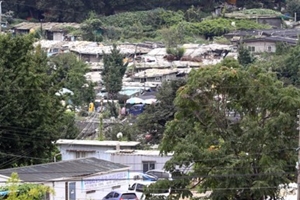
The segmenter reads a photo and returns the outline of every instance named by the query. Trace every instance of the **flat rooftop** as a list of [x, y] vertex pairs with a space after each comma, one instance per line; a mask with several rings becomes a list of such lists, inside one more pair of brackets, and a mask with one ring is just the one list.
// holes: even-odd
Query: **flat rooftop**
[[89, 140], [76, 140], [64, 139], [60, 139], [56, 141], [57, 146], [58, 145], [76, 145], [93, 146], [115, 146], [120, 145], [120, 147], [124, 146], [128, 147], [132, 147], [136, 146], [140, 144], [140, 142], [132, 141], [107, 141]]
[[[128, 150], [124, 149], [122, 150], [109, 150], [105, 151], [105, 153], [117, 155], [130, 155], [147, 156], [159, 156], [161, 155], [159, 150]], [[168, 155], [164, 155], [161, 157], [166, 157], [166, 156], [168, 157], [173, 155], [173, 153], [168, 153]]]

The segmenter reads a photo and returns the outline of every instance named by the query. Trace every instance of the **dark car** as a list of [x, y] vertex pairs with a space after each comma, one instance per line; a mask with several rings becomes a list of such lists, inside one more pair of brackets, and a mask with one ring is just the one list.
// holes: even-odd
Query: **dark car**
[[103, 199], [104, 200], [138, 200], [138, 198], [136, 194], [137, 193], [132, 192], [128, 192], [116, 191], [112, 191], [106, 195]]

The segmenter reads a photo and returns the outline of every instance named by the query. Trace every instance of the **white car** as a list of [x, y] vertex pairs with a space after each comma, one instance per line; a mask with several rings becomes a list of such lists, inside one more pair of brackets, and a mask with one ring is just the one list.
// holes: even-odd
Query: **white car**
[[[145, 188], [152, 184], [156, 183], [152, 181], [138, 181], [134, 183], [128, 188], [128, 190], [136, 193], [139, 200], [145, 200], [145, 197], [144, 192]], [[171, 189], [167, 189], [165, 190], [161, 190], [151, 194], [153, 196], [159, 196], [166, 197], [166, 198], [170, 195], [171, 191]]]
[[136, 194], [137, 193], [132, 192], [116, 191], [112, 191], [106, 195], [102, 200], [139, 200], [139, 199]]

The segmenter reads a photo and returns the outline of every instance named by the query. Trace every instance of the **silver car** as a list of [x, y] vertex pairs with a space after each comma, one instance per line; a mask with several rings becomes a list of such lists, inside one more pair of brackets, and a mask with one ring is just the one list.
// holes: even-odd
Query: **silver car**
[[103, 199], [104, 200], [138, 200], [138, 198], [136, 194], [137, 193], [132, 192], [128, 192], [116, 191], [112, 191], [106, 195]]

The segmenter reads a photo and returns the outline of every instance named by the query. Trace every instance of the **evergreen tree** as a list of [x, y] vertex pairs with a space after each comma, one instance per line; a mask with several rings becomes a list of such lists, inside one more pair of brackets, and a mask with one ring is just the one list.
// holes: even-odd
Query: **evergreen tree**
[[61, 98], [55, 94], [61, 89], [61, 84], [57, 82], [49, 72], [49, 68], [47, 62], [47, 57], [40, 47], [34, 48], [32, 35], [14, 37], [8, 34], [6, 35], [0, 35], [0, 105], [1, 109], [0, 122], [0, 168], [40, 163], [51, 160], [51, 154], [55, 146], [53, 142], [60, 138], [62, 129], [64, 125], [63, 122], [65, 109], [60, 102]]
[[115, 98], [118, 93], [118, 92], [122, 90], [122, 80], [127, 68], [128, 64], [123, 62], [124, 56], [125, 55], [121, 54], [119, 49], [117, 49], [117, 45], [115, 43], [109, 54], [105, 54], [103, 51], [103, 58], [104, 68], [102, 72], [102, 79], [104, 83], [105, 88], [108, 94], [109, 98]]
[[241, 46], [238, 51], [238, 59], [239, 63], [243, 66], [246, 66], [254, 62], [255, 60], [255, 59], [249, 50], [247, 49], [243, 46]]

